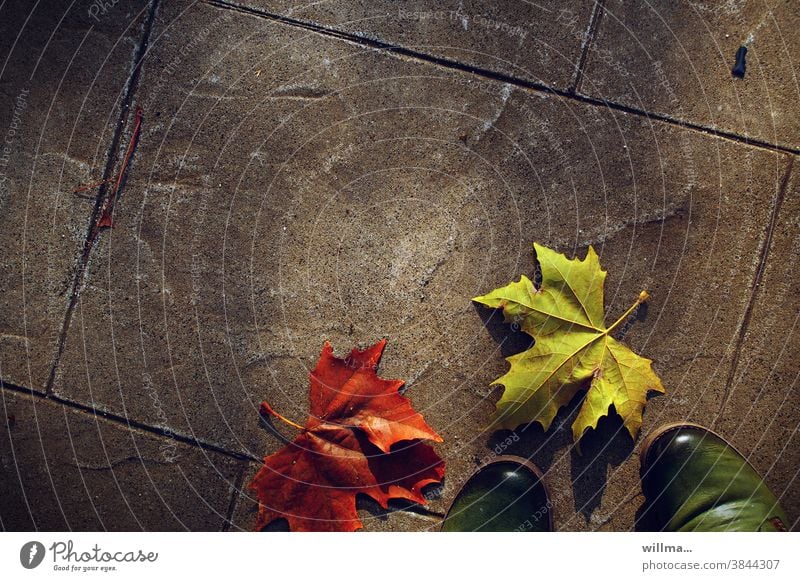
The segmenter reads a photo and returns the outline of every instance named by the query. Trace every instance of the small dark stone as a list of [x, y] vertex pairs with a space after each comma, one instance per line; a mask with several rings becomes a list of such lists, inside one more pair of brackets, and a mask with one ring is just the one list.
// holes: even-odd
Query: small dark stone
[[731, 72], [734, 77], [740, 78], [744, 78], [746, 70], [746, 58], [747, 48], [744, 46], [740, 46], [736, 53], [735, 64]]

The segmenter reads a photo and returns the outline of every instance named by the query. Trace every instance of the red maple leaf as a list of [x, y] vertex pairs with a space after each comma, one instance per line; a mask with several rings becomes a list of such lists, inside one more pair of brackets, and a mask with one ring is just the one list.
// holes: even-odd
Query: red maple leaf
[[431, 447], [419, 440], [443, 441], [413, 408], [408, 399], [398, 392], [404, 381], [380, 379], [375, 370], [387, 341], [382, 340], [363, 351], [355, 349], [344, 359], [334, 357], [330, 343], [325, 342], [317, 367], [310, 374], [310, 415], [304, 428], [274, 412], [267, 402], [262, 402], [262, 412], [275, 416], [302, 430], [292, 443], [264, 459], [264, 464], [250, 484], [260, 501], [256, 530], [276, 519], [285, 518], [293, 531], [354, 531], [362, 526], [356, 511], [356, 495], [363, 492], [387, 509], [390, 498], [403, 499], [425, 504], [421, 489], [428, 484], [440, 482], [444, 475], [444, 463]]

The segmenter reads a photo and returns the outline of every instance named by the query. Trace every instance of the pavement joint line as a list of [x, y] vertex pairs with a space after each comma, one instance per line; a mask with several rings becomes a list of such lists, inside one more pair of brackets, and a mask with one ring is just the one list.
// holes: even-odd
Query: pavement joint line
[[731, 387], [735, 378], [755, 304], [760, 294], [761, 283], [765, 272], [772, 244], [772, 240], [779, 213], [785, 198], [793, 168], [794, 156], [788, 156], [788, 163], [772, 203], [772, 207], [761, 248], [758, 262], [751, 286], [751, 290], [739, 330], [730, 369], [725, 383], [723, 397], [717, 414], [713, 422], [712, 427], [722, 418], [731, 394]]
[[247, 471], [248, 465], [247, 463], [242, 463], [239, 469], [235, 479], [233, 488], [231, 492], [231, 496], [227, 510], [225, 519], [222, 527], [221, 532], [225, 532], [229, 531], [231, 526], [235, 509], [238, 503], [238, 499], [242, 490], [245, 472]]
[[[417, 516], [425, 518], [434, 521], [441, 521], [446, 515], [445, 513], [429, 509], [424, 505], [413, 503], [410, 501], [397, 500], [394, 502], [409, 502], [401, 508], [390, 509], [391, 512], [400, 512], [411, 513]], [[264, 465], [264, 461], [252, 458], [244, 458], [251, 464], [250, 468], [260, 467]], [[236, 484], [237, 490], [233, 492], [241, 492], [244, 475], [247, 469], [246, 464], [242, 472], [242, 481]], [[231, 519], [235, 505], [231, 509]]]
[[571, 94], [579, 93], [583, 79], [583, 73], [588, 55], [595, 39], [596, 33], [605, 10], [605, 0], [595, 0], [594, 6], [581, 48], [581, 52], [574, 79], [568, 91]]
[[[579, 94], [582, 67], [588, 57], [595, 31], [587, 31], [592, 37], [585, 42], [573, 88], [566, 91], [453, 61], [432, 56], [399, 46], [334, 30], [321, 26], [240, 6], [221, 0], [203, 0], [208, 4], [222, 9], [237, 10], [290, 26], [302, 28], [316, 33], [361, 45], [365, 45], [409, 58], [514, 85], [538, 92], [545, 92], [566, 99], [616, 110], [771, 151], [787, 154], [788, 161], [778, 189], [772, 199], [772, 206], [759, 254], [759, 259], [751, 285], [751, 291], [739, 331], [723, 399], [717, 418], [721, 417], [729, 398], [731, 382], [737, 370], [744, 342], [771, 250], [773, 234], [790, 180], [795, 155], [800, 154], [800, 150], [747, 138], [662, 115], [650, 113], [611, 102]], [[262, 463], [259, 459], [192, 438], [181, 435], [52, 395], [53, 382], [64, 347], [72, 313], [76, 304], [91, 250], [89, 246], [76, 274], [67, 315], [59, 342], [59, 350], [52, 367], [45, 392], [0, 381], [0, 388], [18, 392], [42, 399], [136, 429], [197, 447], [203, 448], [241, 461], [223, 529], [229, 529], [249, 462]], [[137, 83], [150, 35], [154, 27], [158, 0], [151, 0], [142, 41], [137, 48], [133, 69], [125, 86], [123, 104], [109, 151], [103, 177], [111, 176], [117, 161], [116, 156], [125, 128], [124, 118], [129, 114], [137, 88]], [[429, 518], [442, 518], [443, 514], [414, 507], [412, 510], [400, 509]], [[101, 187], [90, 222], [91, 229], [104, 197], [106, 187]], [[595, 2], [595, 11], [602, 13], [604, 0]], [[602, 16], [593, 14], [589, 26], [596, 25]]]
[[442, 521], [446, 515], [437, 511], [427, 509], [422, 505], [411, 504], [411, 505], [398, 509], [392, 512], [401, 512], [412, 513], [417, 516], [423, 517], [432, 521]]
[[[47, 394], [51, 396], [58, 367], [63, 354], [72, 317], [83, 284], [91, 253], [99, 236], [96, 228], [98, 218], [103, 209], [107, 195], [109, 181], [118, 162], [118, 152], [128, 116], [138, 84], [142, 64], [148, 47], [150, 35], [154, 25], [157, 6], [160, 0], [150, 0], [141, 40], [134, 55], [132, 70], [124, 86], [119, 116], [109, 148], [103, 173], [103, 182], [99, 189], [91, 215], [82, 253], [76, 267], [68, 304], [58, 342], [56, 352], [53, 358], [45, 389]], [[124, 173], [113, 196], [119, 198], [124, 187]]]
[[257, 458], [245, 453], [231, 451], [217, 445], [194, 438], [175, 433], [173, 430], [156, 427], [110, 412], [105, 411], [51, 394], [45, 394], [40, 391], [20, 386], [4, 381], [0, 381], [0, 391], [5, 390], [25, 394], [36, 399], [48, 401], [94, 417], [99, 417], [115, 424], [121, 424], [132, 430], [137, 430], [216, 453], [241, 461], [260, 462]]
[[[437, 523], [441, 523], [446, 515], [443, 513], [426, 509], [423, 505], [414, 504], [410, 504], [401, 508], [392, 508], [386, 509], [389, 515], [397, 513], [411, 514], [424, 520], [428, 521], [432, 524]], [[228, 515], [221, 532], [229, 532], [232, 524], [233, 516], [241, 494], [245, 474], [248, 468], [246, 463], [237, 478], [230, 505], [228, 511]], [[263, 465], [263, 461], [256, 462], [251, 460], [251, 464]], [[370, 502], [378, 503], [369, 496]]]
[[203, 0], [201, 1], [216, 8], [235, 11], [289, 26], [302, 29], [362, 46], [385, 51], [389, 53], [500, 82], [541, 93], [545, 93], [592, 106], [605, 108], [639, 117], [690, 130], [768, 151], [800, 155], [800, 147], [791, 147], [743, 136], [733, 132], [706, 126], [686, 120], [678, 119], [666, 114], [648, 112], [644, 110], [604, 99], [562, 89], [550, 87], [542, 83], [526, 80], [510, 75], [463, 63], [442, 57], [437, 57], [398, 45], [360, 35], [341, 31], [311, 22], [276, 14], [248, 6], [244, 6], [225, 0]]

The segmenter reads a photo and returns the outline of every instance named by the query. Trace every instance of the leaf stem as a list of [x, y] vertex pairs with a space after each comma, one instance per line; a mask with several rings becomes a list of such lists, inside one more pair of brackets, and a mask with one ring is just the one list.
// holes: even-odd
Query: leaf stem
[[288, 419], [277, 412], [266, 402], [262, 402], [261, 407], [262, 412], [265, 412], [272, 416], [277, 418], [289, 425], [298, 429], [302, 430], [306, 429], [304, 427]]
[[630, 316], [632, 312], [636, 309], [644, 302], [649, 298], [649, 294], [646, 290], [642, 290], [639, 296], [634, 304], [615, 322], [609, 327], [605, 330], [605, 334], [609, 334], [618, 326]]

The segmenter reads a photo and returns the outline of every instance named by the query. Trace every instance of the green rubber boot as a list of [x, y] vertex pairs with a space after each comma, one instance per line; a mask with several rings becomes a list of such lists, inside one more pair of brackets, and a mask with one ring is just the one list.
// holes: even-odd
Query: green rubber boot
[[443, 522], [441, 530], [446, 532], [465, 531], [498, 532], [542, 532], [552, 530], [552, 506], [540, 472], [535, 466], [526, 460], [515, 456], [501, 456], [477, 470], [459, 491]]
[[788, 520], [775, 497], [755, 470], [741, 454], [721, 437], [707, 429], [693, 424], [674, 424], [662, 427], [647, 438], [643, 446], [641, 466], [642, 484], [646, 500], [643, 517], [645, 522], [652, 523], [652, 530], [675, 531], [785, 531]]

